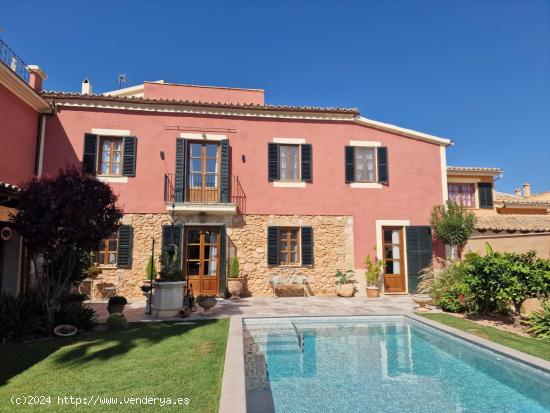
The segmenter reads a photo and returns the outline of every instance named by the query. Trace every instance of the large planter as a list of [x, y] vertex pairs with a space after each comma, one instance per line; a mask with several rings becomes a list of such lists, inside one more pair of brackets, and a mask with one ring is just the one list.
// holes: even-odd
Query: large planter
[[151, 298], [151, 310], [152, 316], [161, 318], [164, 317], [174, 317], [178, 316], [180, 311], [183, 307], [183, 292], [186, 282], [184, 281], [169, 281], [165, 282], [152, 282], [153, 288]]
[[367, 287], [366, 290], [368, 299], [369, 298], [378, 298], [380, 295], [380, 291], [378, 287]]
[[198, 301], [198, 305], [203, 308], [203, 310], [200, 315], [207, 315], [211, 313], [211, 308], [213, 308], [217, 303], [217, 301], [215, 297], [205, 297]]
[[355, 293], [355, 285], [351, 283], [346, 283], [348, 284], [337, 284], [336, 291], [337, 291], [337, 295], [343, 297], [353, 297]]
[[240, 296], [242, 292], [244, 285], [244, 278], [242, 277], [238, 277], [236, 278], [228, 278], [228, 290], [231, 295], [231, 299], [238, 299]]

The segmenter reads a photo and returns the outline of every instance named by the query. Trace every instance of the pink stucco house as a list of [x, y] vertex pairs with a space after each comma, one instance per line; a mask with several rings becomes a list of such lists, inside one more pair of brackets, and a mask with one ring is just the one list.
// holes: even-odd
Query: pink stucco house
[[[237, 255], [251, 295], [272, 295], [270, 280], [274, 275], [299, 274], [308, 278], [307, 295], [331, 295], [335, 293], [334, 270], [356, 269], [360, 293], [364, 294], [363, 259], [374, 252], [385, 261], [385, 274], [381, 283], [386, 293], [402, 294], [415, 290], [419, 270], [433, 257], [429, 220], [431, 208], [447, 199], [446, 148], [452, 141], [362, 117], [357, 109], [266, 105], [263, 90], [175, 84], [158, 81], [101, 94], [92, 94], [89, 81], [83, 84], [81, 93], [48, 92], [20, 85], [46, 106], [32, 108], [33, 122], [11, 122], [17, 111], [32, 113], [24, 99], [5, 86], [3, 77], [0, 83], [2, 157], [15, 152], [29, 163], [24, 172], [16, 172], [13, 154], [0, 163], [0, 180], [16, 185], [33, 173], [55, 174], [66, 163], [77, 164], [112, 186], [125, 213], [119, 233], [101, 243], [95, 256], [104, 271], [92, 289], [98, 298], [110, 287], [129, 297], [139, 297], [153, 238], [157, 257], [168, 242], [178, 244], [184, 270], [198, 293], [221, 294], [225, 293], [228, 258]], [[23, 139], [10, 139], [16, 132], [33, 138], [30, 151]], [[25, 124], [29, 132], [20, 131], [15, 125]]]

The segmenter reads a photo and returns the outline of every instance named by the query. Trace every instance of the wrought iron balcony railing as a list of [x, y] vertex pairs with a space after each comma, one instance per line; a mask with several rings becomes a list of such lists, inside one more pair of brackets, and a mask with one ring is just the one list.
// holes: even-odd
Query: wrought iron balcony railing
[[0, 61], [2, 62], [9, 68], [19, 77], [26, 83], [29, 83], [30, 70], [27, 64], [4, 42], [0, 38]]
[[[220, 188], [220, 178], [219, 174], [187, 173], [185, 183], [185, 189], [174, 188], [174, 174], [165, 174], [164, 179], [164, 199], [165, 203], [176, 203], [180, 202], [189, 203], [200, 203], [204, 204], [223, 203]], [[240, 183], [238, 176], [231, 176], [229, 180], [229, 191], [228, 202], [236, 205], [240, 213], [245, 213], [246, 207], [246, 197], [243, 189]]]

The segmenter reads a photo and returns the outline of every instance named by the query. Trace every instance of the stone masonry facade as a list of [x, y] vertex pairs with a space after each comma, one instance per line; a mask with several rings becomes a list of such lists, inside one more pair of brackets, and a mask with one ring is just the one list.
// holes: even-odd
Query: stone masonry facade
[[[307, 276], [309, 286], [306, 295], [335, 295], [335, 281], [334, 274], [337, 269], [345, 270], [353, 268], [353, 218], [349, 216], [248, 215], [238, 215], [233, 217], [207, 216], [208, 217], [188, 216], [177, 217], [187, 225], [207, 225], [226, 224], [229, 244], [234, 243], [240, 263], [241, 272], [246, 278], [247, 292], [253, 296], [269, 296], [273, 295], [269, 281], [273, 275], [289, 275], [293, 273]], [[93, 283], [93, 300], [101, 300], [115, 294], [123, 295], [130, 300], [144, 299], [140, 287], [147, 278], [146, 268], [151, 252], [151, 239], [155, 238], [155, 266], [159, 269], [158, 258], [161, 252], [162, 225], [171, 224], [168, 214], [124, 214], [123, 223], [133, 226], [133, 240], [132, 265], [130, 269], [115, 268], [117, 266], [102, 266], [102, 272]], [[313, 230], [314, 263], [312, 267], [269, 267], [267, 263], [267, 226], [311, 226]]]

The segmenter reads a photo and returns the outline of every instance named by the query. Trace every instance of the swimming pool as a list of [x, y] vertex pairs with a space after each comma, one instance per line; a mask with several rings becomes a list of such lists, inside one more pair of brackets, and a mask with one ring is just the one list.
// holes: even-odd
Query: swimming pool
[[541, 370], [446, 333], [405, 316], [354, 316], [346, 317], [248, 318], [243, 319], [243, 329], [247, 412], [278, 412], [299, 413], [303, 412], [458, 413], [494, 412], [499, 413], [535, 413], [550, 412], [550, 374]]

